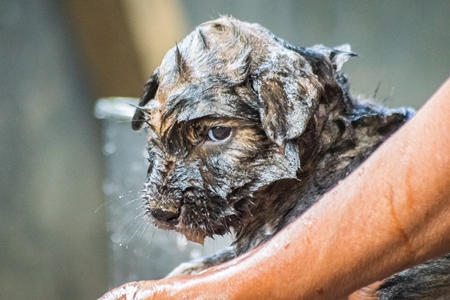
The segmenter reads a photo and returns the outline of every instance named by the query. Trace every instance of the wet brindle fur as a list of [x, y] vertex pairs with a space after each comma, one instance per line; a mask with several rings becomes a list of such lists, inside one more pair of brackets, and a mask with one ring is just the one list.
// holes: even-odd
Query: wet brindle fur
[[[413, 112], [407, 109], [388, 109], [368, 101], [355, 99], [350, 95], [347, 78], [340, 71], [341, 66], [353, 54], [348, 45], [332, 49], [321, 46], [306, 48], [292, 46], [259, 25], [242, 22], [228, 16], [201, 25], [178, 45], [169, 51], [146, 85], [144, 93], [131, 125], [136, 130], [146, 125], [148, 133], [149, 170], [143, 192], [146, 209], [158, 228], [180, 231], [190, 240], [202, 243], [205, 237], [232, 232], [236, 236], [232, 246], [217, 254], [180, 267], [173, 273], [194, 273], [237, 256], [263, 243], [300, 215], [358, 166], [385, 140], [411, 117]], [[450, 256], [448, 255], [399, 273], [387, 279], [378, 290], [378, 299], [450, 299]], [[211, 140], [209, 133], [217, 127], [231, 129], [231, 135], [220, 141]]]

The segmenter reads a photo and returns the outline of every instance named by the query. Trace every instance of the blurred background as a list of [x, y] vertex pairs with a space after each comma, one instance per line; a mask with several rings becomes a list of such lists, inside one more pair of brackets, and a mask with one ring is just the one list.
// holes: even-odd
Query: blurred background
[[[373, 96], [378, 88], [375, 99], [390, 106], [408, 105], [418, 109], [450, 74], [450, 1], [351, 1], [313, 0], [309, 1], [237, 0], [230, 1], [116, 0], [0, 0], [0, 288], [0, 299], [95, 299], [104, 293], [114, 282], [111, 270], [111, 236], [107, 229], [108, 212], [104, 204], [108, 196], [105, 180], [109, 175], [107, 154], [112, 150], [105, 146], [104, 124], [93, 116], [96, 99], [114, 96], [139, 97], [143, 85], [166, 51], [199, 24], [225, 14], [250, 22], [257, 22], [294, 44], [308, 46], [320, 43], [329, 46], [349, 43], [360, 56], [349, 61], [344, 68], [350, 79], [353, 93]], [[131, 221], [132, 232], [139, 234], [143, 223], [141, 213], [137, 213]], [[127, 129], [122, 134], [129, 134], [142, 141], [144, 137]], [[147, 255], [142, 265], [160, 259]], [[143, 176], [135, 180], [140, 187]], [[133, 148], [133, 144], [126, 142], [125, 147]], [[139, 249], [129, 249], [134, 253]]]

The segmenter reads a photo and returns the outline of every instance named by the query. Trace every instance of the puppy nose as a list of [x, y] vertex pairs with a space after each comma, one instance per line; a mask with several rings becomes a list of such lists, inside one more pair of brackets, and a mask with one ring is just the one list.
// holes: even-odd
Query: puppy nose
[[159, 209], [152, 209], [151, 212], [152, 216], [159, 220], [166, 221], [168, 221], [174, 219], [178, 217], [178, 213], [176, 210], [175, 212], [167, 210]]

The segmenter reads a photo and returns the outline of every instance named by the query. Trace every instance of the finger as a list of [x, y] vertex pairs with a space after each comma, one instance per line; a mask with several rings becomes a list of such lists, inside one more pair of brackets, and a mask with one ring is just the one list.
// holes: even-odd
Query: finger
[[347, 300], [375, 300], [379, 298], [375, 295], [375, 293], [382, 282], [383, 281], [378, 281], [376, 282], [371, 284], [358, 290], [350, 295]]

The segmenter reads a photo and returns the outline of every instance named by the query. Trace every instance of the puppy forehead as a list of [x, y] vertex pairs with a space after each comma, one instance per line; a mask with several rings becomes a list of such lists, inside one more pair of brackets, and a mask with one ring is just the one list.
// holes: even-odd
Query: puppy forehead
[[154, 101], [156, 103], [151, 110], [151, 117], [150, 122], [156, 133], [160, 137], [166, 135], [167, 131], [174, 127], [178, 123], [182, 123], [207, 117], [219, 119], [234, 119], [253, 122], [257, 122], [259, 118], [257, 110], [250, 107], [242, 100], [247, 97], [240, 96], [232, 89], [228, 89], [220, 85], [211, 87], [210, 83], [205, 82], [198, 84], [182, 84], [178, 86], [178, 89], [174, 89], [170, 92], [158, 92]]
[[[159, 68], [160, 74], [160, 84], [165, 85], [169, 85], [176, 81], [186, 79], [192, 82], [201, 82], [206, 77], [216, 76], [232, 78], [240, 76], [238, 70], [248, 64], [251, 55], [251, 64], [259, 64], [264, 60], [268, 53], [274, 51], [273, 47], [284, 49], [275, 39], [269, 31], [258, 24], [252, 24], [240, 21], [230, 17], [223, 17], [218, 19], [201, 24], [182, 41], [169, 51], [164, 58]], [[184, 76], [178, 76], [180, 71], [185, 72]], [[186, 68], [179, 68], [182, 63]]]

